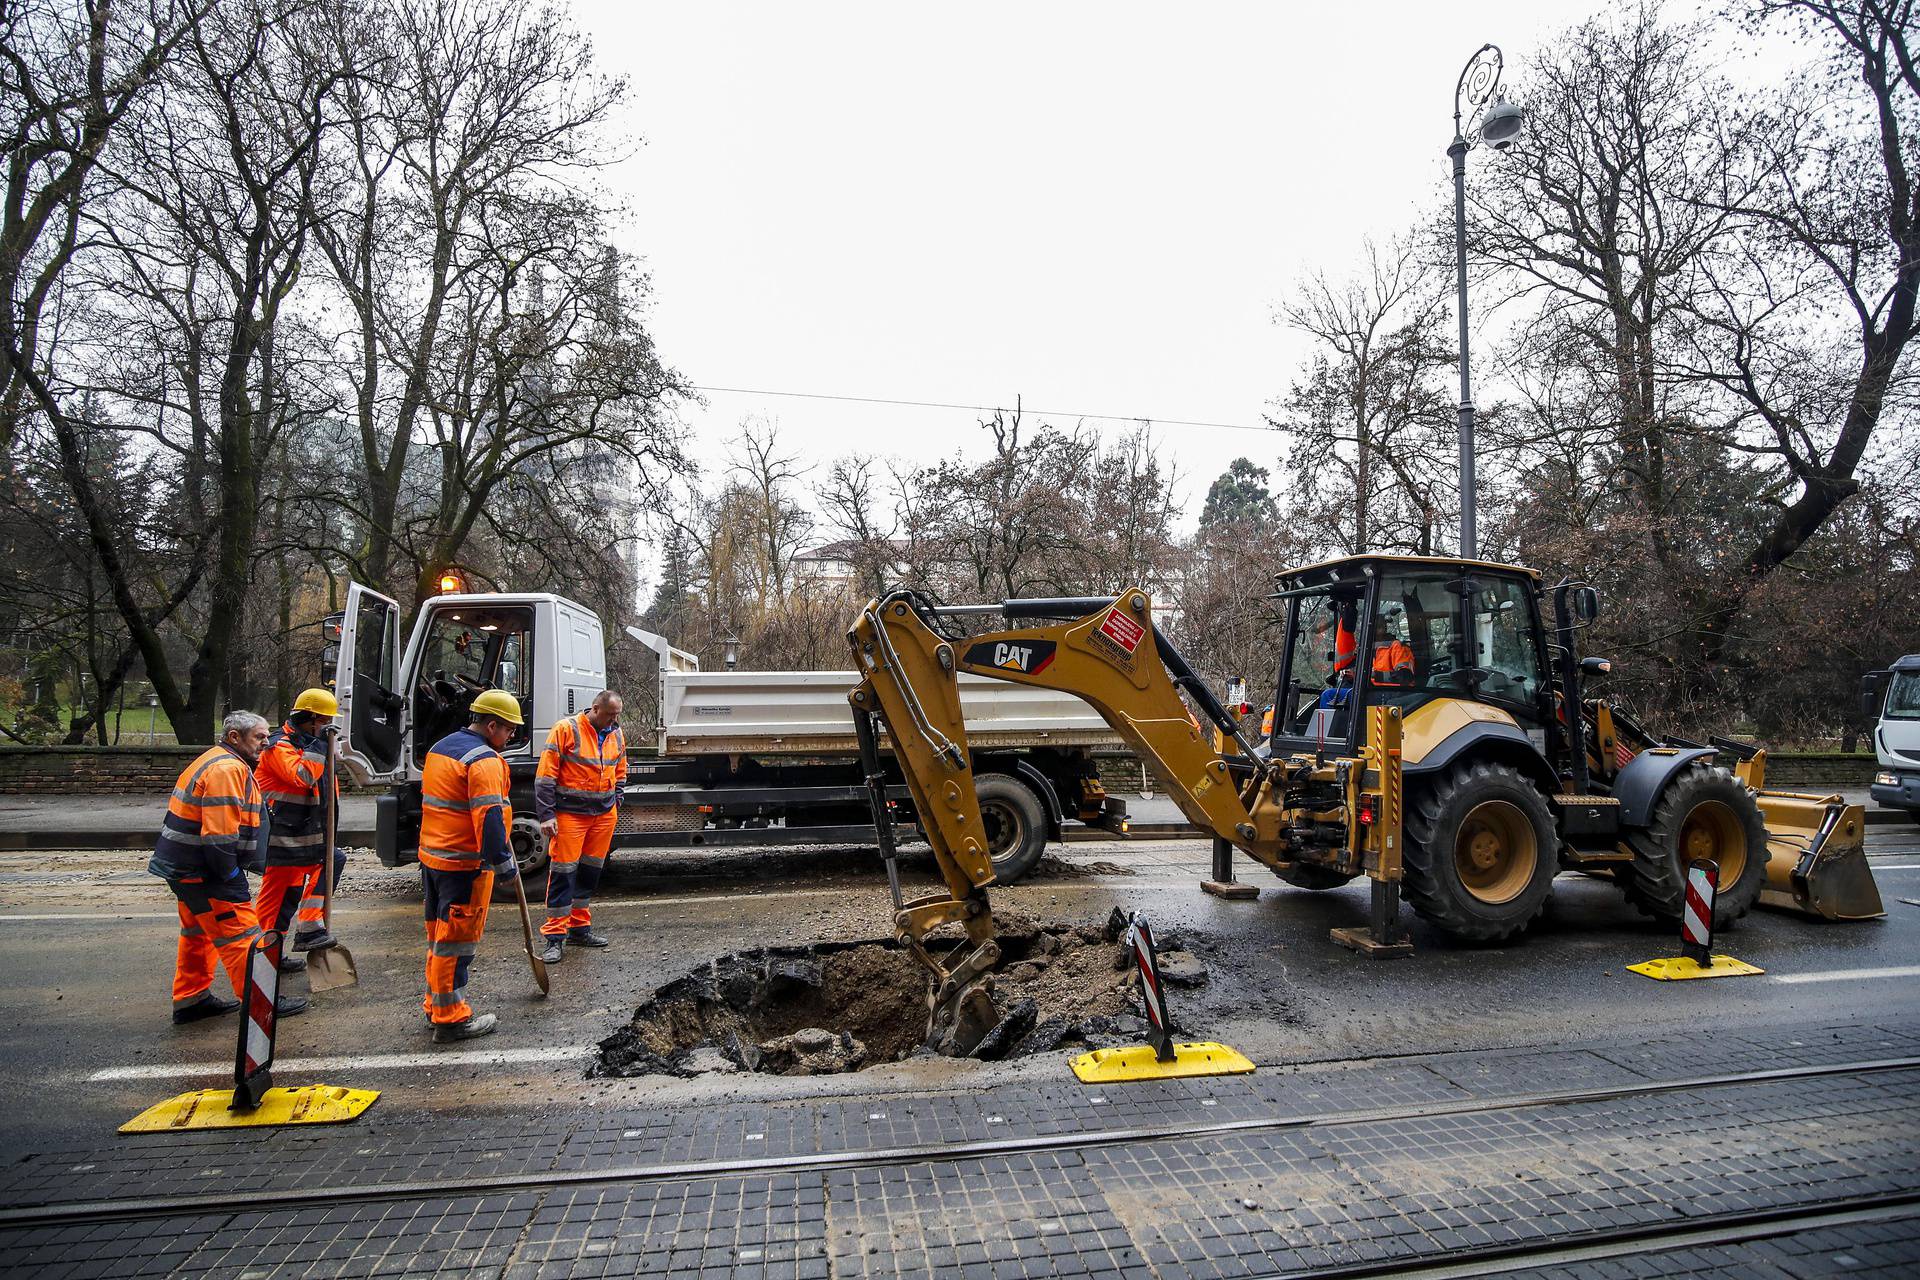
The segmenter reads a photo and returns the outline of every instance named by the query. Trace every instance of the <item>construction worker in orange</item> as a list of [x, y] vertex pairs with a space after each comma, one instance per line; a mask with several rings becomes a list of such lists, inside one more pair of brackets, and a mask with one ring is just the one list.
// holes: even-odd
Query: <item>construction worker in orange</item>
[[[339, 714], [335, 694], [324, 688], [309, 688], [299, 695], [285, 724], [271, 735], [255, 771], [255, 779], [271, 811], [271, 828], [264, 873], [254, 907], [262, 929], [282, 933], [294, 930], [291, 952], [283, 953], [281, 972], [298, 972], [306, 967], [305, 957], [293, 953], [328, 944], [322, 913], [322, 874], [325, 856], [325, 804], [338, 804], [338, 787], [323, 801], [321, 791], [329, 745], [320, 732]], [[333, 850], [336, 883], [345, 865], [344, 850]]]
[[470, 705], [470, 723], [433, 744], [425, 759], [422, 783], [422, 823], [419, 849], [428, 947], [424, 1007], [432, 1023], [434, 1043], [447, 1043], [491, 1034], [498, 1023], [494, 1013], [476, 1015], [465, 997], [473, 957], [484, 930], [494, 879], [519, 874], [508, 836], [512, 823], [508, 768], [500, 753], [524, 722], [518, 701], [504, 690], [492, 689], [480, 693]]
[[598, 949], [608, 946], [606, 938], [592, 931], [591, 899], [606, 864], [628, 769], [626, 747], [619, 721], [623, 699], [611, 690], [600, 691], [587, 711], [558, 722], [550, 732], [534, 780], [536, 815], [547, 838], [550, 859], [542, 958], [549, 965], [561, 962], [566, 943]]
[[[236, 710], [224, 718], [221, 741], [196, 758], [177, 779], [148, 870], [166, 880], [176, 899], [180, 925], [173, 985], [173, 1021], [179, 1025], [231, 1012], [241, 1003], [218, 996], [211, 989], [217, 960], [225, 968], [236, 996], [246, 990], [246, 961], [253, 942], [262, 936], [244, 871], [263, 871], [268, 830], [265, 806], [253, 772], [268, 739], [267, 721], [253, 712]], [[288, 1017], [306, 1010], [306, 997], [281, 996], [277, 1012]]]

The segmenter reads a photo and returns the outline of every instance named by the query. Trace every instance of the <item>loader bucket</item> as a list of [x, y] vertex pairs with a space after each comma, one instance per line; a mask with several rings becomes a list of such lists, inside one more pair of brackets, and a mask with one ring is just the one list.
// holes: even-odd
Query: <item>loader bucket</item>
[[1883, 917], [1886, 913], [1864, 852], [1865, 819], [1863, 806], [1846, 803], [1841, 797], [1762, 791], [1755, 794], [1767, 828], [1770, 855], [1760, 903], [1827, 920], [1863, 920]]

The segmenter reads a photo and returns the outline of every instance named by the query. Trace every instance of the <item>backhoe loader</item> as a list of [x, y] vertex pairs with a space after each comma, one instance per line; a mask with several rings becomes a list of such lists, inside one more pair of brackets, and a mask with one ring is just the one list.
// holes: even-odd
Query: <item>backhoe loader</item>
[[[847, 634], [861, 680], [849, 697], [896, 910], [895, 933], [930, 973], [928, 1045], [963, 1056], [997, 1023], [990, 975], [999, 955], [986, 891], [994, 876], [955, 681], [962, 671], [1064, 691], [1087, 701], [1160, 777], [1187, 819], [1216, 838], [1215, 880], [1231, 879], [1230, 851], [1239, 849], [1297, 888], [1326, 891], [1366, 875], [1373, 891], [1368, 925], [1333, 930], [1333, 940], [1377, 957], [1409, 953], [1399, 900], [1451, 937], [1485, 942], [1515, 937], [1541, 915], [1562, 868], [1611, 878], [1643, 913], [1676, 919], [1684, 906], [1686, 866], [1708, 858], [1720, 867], [1715, 923], [1728, 925], [1761, 900], [1832, 920], [1884, 914], [1864, 856], [1864, 812], [1839, 798], [1765, 791], [1765, 751], [1727, 741], [1703, 744], [1655, 734], [1581, 688], [1610, 668], [1605, 658], [1579, 656], [1576, 639], [1599, 609], [1593, 588], [1567, 580], [1548, 590], [1536, 572], [1519, 566], [1444, 558], [1362, 555], [1285, 571], [1268, 599], [1284, 624], [1270, 734], [1255, 742], [1155, 625], [1148, 592], [1136, 587], [1112, 598], [1013, 599], [992, 605], [944, 606], [922, 593], [897, 589], [866, 605]], [[886, 733], [945, 882], [945, 892], [902, 898], [879, 751]], [[964, 635], [954, 619], [997, 614], [1017, 629]], [[1549, 631], [1542, 609], [1550, 593], [1556, 616]], [[1731, 772], [1715, 763], [1722, 750], [1736, 760]]]

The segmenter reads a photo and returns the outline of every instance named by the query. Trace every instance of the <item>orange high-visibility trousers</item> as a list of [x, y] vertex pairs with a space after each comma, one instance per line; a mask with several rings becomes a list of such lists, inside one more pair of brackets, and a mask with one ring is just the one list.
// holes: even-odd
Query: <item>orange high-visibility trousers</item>
[[[255, 903], [255, 916], [263, 929], [285, 933], [298, 917], [297, 935], [317, 935], [324, 930], [323, 891], [323, 865], [289, 866], [269, 864], [262, 877]], [[335, 850], [335, 889], [346, 864], [345, 850]]]
[[484, 931], [494, 877], [493, 871], [480, 869], [444, 870], [421, 866], [425, 904], [425, 925], [427, 937], [426, 987], [423, 1007], [435, 1024], [455, 1024], [467, 1021], [474, 1013], [465, 996], [472, 960]]
[[211, 894], [203, 879], [169, 879], [168, 884], [176, 896], [180, 927], [173, 984], [173, 1007], [177, 1010], [204, 998], [212, 986], [216, 960], [226, 968], [235, 996], [245, 999], [247, 955], [254, 941], [262, 935], [251, 902], [246, 899], [244, 878], [238, 881], [241, 898], [237, 901]]
[[547, 916], [540, 930], [545, 937], [587, 930], [592, 920], [590, 904], [608, 858], [618, 812], [617, 808], [600, 815], [582, 815], [561, 811], [555, 815], [559, 828], [549, 844], [550, 869], [546, 894]]

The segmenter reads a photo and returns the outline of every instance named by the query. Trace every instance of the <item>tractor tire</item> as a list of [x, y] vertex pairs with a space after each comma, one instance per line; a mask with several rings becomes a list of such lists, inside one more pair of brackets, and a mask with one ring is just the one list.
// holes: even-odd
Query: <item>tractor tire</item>
[[1008, 775], [990, 773], [977, 776], [976, 787], [982, 820], [985, 825], [996, 884], [1012, 884], [1032, 870], [1044, 854], [1047, 841], [1046, 816], [1039, 797], [1025, 784]]
[[1478, 942], [1502, 941], [1524, 932], [1545, 909], [1558, 868], [1558, 835], [1546, 802], [1530, 779], [1510, 766], [1485, 762], [1460, 765], [1410, 792], [1405, 816], [1402, 893], [1415, 911], [1451, 937]]
[[1323, 891], [1342, 887], [1355, 878], [1354, 874], [1340, 873], [1312, 864], [1296, 863], [1288, 870], [1275, 872], [1276, 876], [1292, 886], [1308, 890]]
[[1684, 907], [1686, 864], [1704, 857], [1720, 864], [1720, 880], [1714, 903], [1714, 927], [1724, 928], [1749, 913], [1765, 885], [1769, 855], [1764, 820], [1751, 793], [1726, 770], [1700, 762], [1686, 768], [1670, 780], [1655, 805], [1649, 826], [1627, 833], [1627, 842], [1635, 854], [1630, 873], [1621, 879], [1628, 900], [1645, 915], [1661, 920], [1678, 920]]

